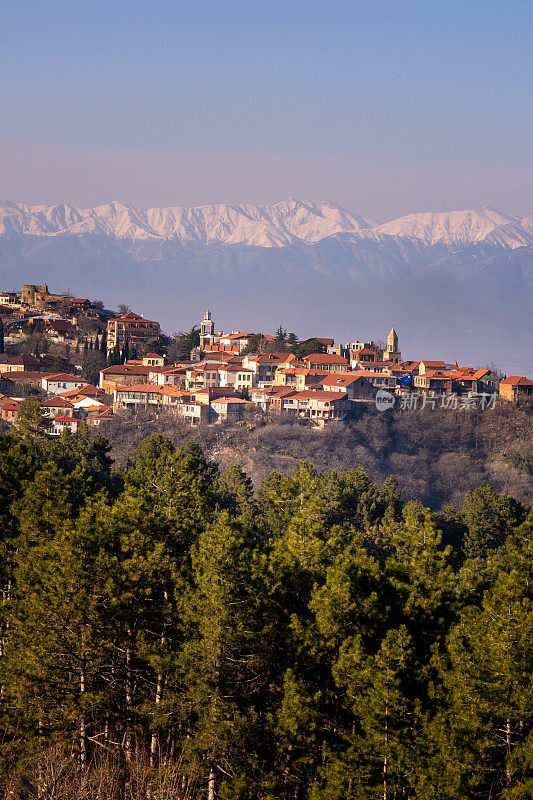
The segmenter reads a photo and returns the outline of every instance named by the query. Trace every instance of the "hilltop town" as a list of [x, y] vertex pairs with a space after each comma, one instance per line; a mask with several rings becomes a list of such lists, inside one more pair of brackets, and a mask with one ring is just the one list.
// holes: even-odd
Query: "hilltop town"
[[106, 309], [101, 301], [50, 292], [47, 285], [26, 284], [18, 291], [0, 291], [0, 413], [3, 424], [16, 425], [28, 397], [38, 397], [48, 436], [60, 436], [65, 429], [75, 434], [81, 421], [94, 429], [118, 415], [126, 418], [141, 411], [155, 415], [165, 410], [194, 425], [244, 421], [249, 415], [293, 415], [320, 429], [330, 422], [348, 420], [358, 403], [381, 410], [393, 405], [406, 411], [421, 408], [485, 409], [501, 402], [530, 405], [533, 401], [533, 380], [525, 376], [505, 376], [493, 367], [462, 366], [443, 360], [425, 359], [423, 351], [408, 359], [402, 355], [398, 336], [393, 326], [383, 344], [364, 339], [342, 344], [321, 335], [302, 340], [281, 326], [274, 334], [236, 330], [229, 332], [217, 331], [210, 311], [187, 333], [165, 336], [156, 320], [147, 319], [123, 305], [116, 311]]

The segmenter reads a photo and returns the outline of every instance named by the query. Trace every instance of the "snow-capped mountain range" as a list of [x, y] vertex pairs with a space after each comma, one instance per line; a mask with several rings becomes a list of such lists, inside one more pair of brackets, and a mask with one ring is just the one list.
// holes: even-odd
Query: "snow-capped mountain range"
[[517, 219], [487, 206], [475, 210], [417, 213], [379, 224], [330, 202], [301, 201], [290, 198], [271, 205], [206, 205], [189, 208], [165, 207], [144, 210], [118, 201], [82, 210], [66, 204], [46, 206], [7, 202], [0, 203], [0, 236], [64, 237], [68, 236], [99, 235], [129, 241], [178, 242], [184, 245], [247, 245], [257, 247], [283, 247], [300, 243], [313, 244], [331, 236], [343, 235], [373, 241], [386, 241], [384, 237], [414, 240], [425, 245], [463, 246], [483, 242], [513, 249], [533, 244], [533, 217]]
[[380, 337], [396, 324], [409, 357], [443, 358], [481, 365], [496, 360], [516, 374], [533, 374], [533, 217], [515, 218], [488, 206], [463, 211], [415, 213], [381, 224], [329, 202], [301, 201], [291, 198], [271, 205], [221, 205], [140, 209], [117, 201], [85, 210], [68, 205], [42, 206], [0, 202], [0, 289], [17, 288], [23, 283], [48, 283], [55, 291], [73, 290], [78, 296], [102, 298], [110, 307], [123, 302], [159, 321], [169, 331], [189, 328], [209, 305], [216, 312], [217, 324], [227, 329], [239, 325], [248, 330], [275, 330], [281, 321], [301, 335], [330, 335], [345, 341], [354, 337]]

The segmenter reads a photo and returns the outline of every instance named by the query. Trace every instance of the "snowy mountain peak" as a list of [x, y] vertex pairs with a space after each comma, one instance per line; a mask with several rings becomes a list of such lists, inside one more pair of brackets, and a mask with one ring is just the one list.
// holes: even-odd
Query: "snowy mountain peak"
[[[376, 227], [375, 231], [380, 234], [397, 237], [418, 239], [427, 244], [443, 243], [449, 245], [462, 245], [478, 243], [493, 234], [497, 229], [519, 224], [519, 220], [509, 216], [489, 206], [485, 206], [479, 209], [444, 212], [427, 212], [411, 214]], [[513, 234], [509, 238], [509, 245], [512, 246]]]
[[126, 241], [173, 241], [187, 246], [234, 245], [275, 248], [298, 244], [313, 244], [329, 237], [347, 236], [357, 240], [388, 241], [392, 238], [419, 242], [429, 246], [439, 244], [453, 247], [471, 245], [482, 241], [512, 249], [533, 243], [533, 223], [531, 217], [519, 220], [487, 205], [480, 208], [459, 211], [414, 213], [379, 225], [330, 201], [301, 200], [292, 196], [270, 205], [236, 204], [203, 205], [189, 208], [177, 207], [163, 207], [144, 210], [117, 200], [91, 208], [79, 209], [67, 204], [49, 206], [19, 204], [11, 202], [0, 203], [0, 236], [65, 237], [87, 235], [98, 235]]

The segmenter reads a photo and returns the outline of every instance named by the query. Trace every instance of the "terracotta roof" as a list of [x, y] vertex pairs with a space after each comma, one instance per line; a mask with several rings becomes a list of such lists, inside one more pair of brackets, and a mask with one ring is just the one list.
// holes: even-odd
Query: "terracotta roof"
[[5, 380], [10, 380], [14, 382], [19, 381], [23, 379], [36, 379], [40, 380], [47, 375], [45, 373], [33, 371], [25, 371], [15, 371], [0, 373], [0, 379]]
[[259, 355], [253, 356], [248, 357], [249, 361], [253, 361], [257, 363], [261, 363], [276, 362], [281, 363], [290, 362], [290, 354], [284, 353], [275, 352], [271, 353], [267, 353]]
[[515, 385], [526, 386], [533, 386], [533, 380], [528, 379], [523, 376], [509, 376], [502, 380], [500, 384], [510, 385], [515, 386]]
[[3, 403], [0, 407], [3, 410], [9, 410], [13, 411], [18, 409], [21, 403], [14, 401], [8, 401]]
[[255, 334], [247, 332], [238, 332], [220, 336], [220, 340], [238, 340], [242, 339], [249, 338]]
[[297, 375], [322, 376], [327, 376], [332, 373], [328, 370], [314, 369], [308, 368], [303, 368], [295, 367], [293, 372]]
[[66, 373], [48, 374], [41, 373], [42, 380], [51, 381], [73, 382], [72, 381], [83, 383], [84, 379], [80, 376]]
[[32, 355], [19, 355], [8, 357], [4, 356], [0, 356], [0, 369], [2, 364], [14, 365], [31, 366], [38, 366], [42, 364], [42, 360]]
[[73, 408], [73, 405], [66, 398], [59, 396], [54, 397], [56, 398], [50, 398], [42, 402], [40, 406], [47, 408]]
[[219, 372], [239, 372], [252, 373], [253, 371], [247, 368], [242, 367], [237, 365], [227, 365], [223, 367], [219, 367]]
[[134, 322], [138, 321], [158, 324], [153, 320], [145, 319], [145, 318], [131, 311], [119, 317], [111, 320], [110, 319], [110, 323], [113, 323], [117, 321], [130, 321]]
[[106, 408], [95, 414], [90, 417], [90, 419], [95, 420], [93, 419], [108, 418], [113, 417], [114, 415], [113, 411], [109, 408]]
[[363, 374], [340, 373], [328, 373], [328, 375], [320, 381], [320, 385], [328, 386], [329, 385], [344, 386], [349, 385], [358, 381], [365, 377]]
[[191, 392], [181, 389], [176, 386], [162, 386], [160, 389], [160, 393], [167, 396], [176, 396], [174, 397], [183, 396], [191, 396]]
[[66, 398], [79, 396], [83, 395], [87, 397], [94, 396], [101, 396], [105, 394], [104, 390], [90, 384], [84, 384], [83, 386], [63, 392], [60, 396]]
[[223, 398], [213, 399], [210, 404], [229, 404], [227, 403], [233, 404], [237, 403], [238, 404], [245, 404], [249, 402], [241, 398], [235, 397], [221, 397]]
[[298, 399], [312, 399], [324, 401], [337, 401], [347, 397], [347, 392], [335, 392], [324, 390], [315, 390], [309, 389], [298, 393]]
[[54, 422], [60, 421], [72, 423], [77, 423], [78, 421], [77, 419], [69, 416], [57, 416], [54, 418]]
[[74, 327], [70, 321], [64, 320], [49, 320], [47, 323], [47, 327], [59, 333], [64, 332], [73, 331]]
[[424, 359], [417, 363], [421, 364], [423, 363], [425, 367], [444, 368], [446, 367], [446, 362], [437, 360], [426, 360]]
[[121, 386], [116, 386], [116, 392], [136, 391], [156, 394], [157, 393], [161, 393], [166, 387], [158, 385], [146, 383], [142, 383], [138, 384], [132, 384]]
[[147, 376], [150, 372], [154, 371], [153, 367], [138, 365], [122, 364], [120, 365], [115, 365], [104, 368], [101, 372], [104, 376], [108, 374], [113, 375], [130, 375]]
[[294, 389], [288, 388], [282, 386], [269, 393], [272, 399], [280, 398], [283, 399], [290, 396], [298, 394]]
[[311, 354], [301, 359], [305, 362], [313, 363], [336, 364], [349, 366], [349, 362], [343, 357], [335, 354], [321, 353], [317, 353], [315, 354]]
[[203, 388], [191, 390], [191, 394], [195, 396], [205, 395], [209, 398], [214, 397], [236, 397], [237, 395], [233, 387], [208, 387]]
[[425, 372], [425, 374], [419, 377], [427, 377], [433, 380], [447, 380], [447, 381], [452, 379], [451, 375], [441, 371], [437, 370], [430, 370]]
[[373, 378], [371, 377], [380, 378], [395, 378], [395, 376], [388, 375], [387, 373], [381, 373], [370, 371], [364, 370], [360, 370], [353, 373], [352, 374], [358, 377]]

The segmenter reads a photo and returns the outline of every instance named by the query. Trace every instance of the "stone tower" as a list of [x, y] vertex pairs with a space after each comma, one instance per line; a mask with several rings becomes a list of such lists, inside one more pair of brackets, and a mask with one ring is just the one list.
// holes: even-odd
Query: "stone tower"
[[210, 310], [207, 309], [200, 327], [200, 346], [202, 349], [206, 346], [212, 343], [212, 339], [214, 335], [214, 323], [212, 319]]
[[393, 326], [387, 338], [387, 345], [386, 350], [383, 357], [385, 361], [389, 361], [393, 363], [401, 363], [401, 353], [398, 347], [398, 337]]

